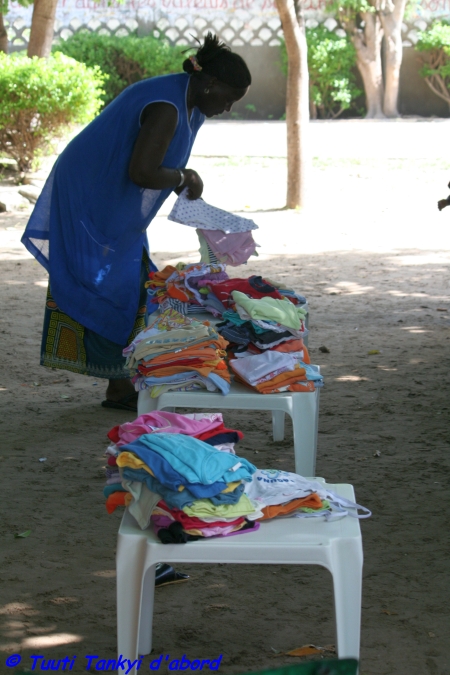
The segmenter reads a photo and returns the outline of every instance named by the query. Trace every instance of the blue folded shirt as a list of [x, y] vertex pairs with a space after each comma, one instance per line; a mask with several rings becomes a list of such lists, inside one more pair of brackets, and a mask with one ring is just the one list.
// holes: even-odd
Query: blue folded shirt
[[[126, 445], [120, 446], [120, 451], [128, 451], [137, 455], [152, 471], [159, 482], [164, 486], [172, 490], [177, 491], [180, 486], [185, 486], [188, 482], [185, 477], [172, 467], [169, 461], [142, 442], [144, 436], [149, 437], [158, 436], [161, 434], [147, 434]], [[189, 484], [189, 489], [196, 499], [201, 498], [207, 498], [213, 496], [222, 492], [227, 486], [224, 481], [216, 481], [207, 485], [200, 483]], [[181, 435], [179, 434], [173, 434], [178, 439]], [[164, 434], [165, 437], [170, 434]]]

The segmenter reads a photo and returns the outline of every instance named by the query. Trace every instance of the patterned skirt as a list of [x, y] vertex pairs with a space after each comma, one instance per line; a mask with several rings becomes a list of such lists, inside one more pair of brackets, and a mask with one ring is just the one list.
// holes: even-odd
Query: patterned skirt
[[103, 337], [74, 320], [60, 310], [52, 296], [49, 283], [47, 292], [41, 348], [41, 355], [40, 364], [47, 367], [61, 369], [98, 378], [115, 379], [127, 378], [131, 375], [125, 367], [125, 359], [122, 355], [122, 351], [136, 336], [145, 326], [147, 292], [145, 288], [145, 283], [148, 279], [148, 273], [152, 264], [145, 254], [141, 266], [140, 293], [139, 304], [134, 325], [126, 345], [117, 344]]

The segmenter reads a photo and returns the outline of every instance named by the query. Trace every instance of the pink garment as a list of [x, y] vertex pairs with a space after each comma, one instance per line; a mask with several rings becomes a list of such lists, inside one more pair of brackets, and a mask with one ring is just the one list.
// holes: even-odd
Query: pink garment
[[[256, 532], [260, 527], [260, 523], [255, 520], [253, 529], [237, 530], [235, 525], [221, 527], [199, 528], [194, 528], [201, 532], [204, 537], [215, 536], [231, 536], [237, 534], [244, 534], [247, 532]], [[169, 527], [175, 520], [169, 515], [165, 516], [157, 514], [151, 515], [151, 520], [154, 526], [156, 535], [160, 529]]]
[[122, 424], [117, 429], [118, 437], [117, 446], [121, 446], [129, 443], [144, 434], [155, 433], [175, 433], [193, 436], [211, 431], [223, 425], [223, 417], [221, 413], [196, 413], [183, 415], [166, 411], [155, 411], [140, 416], [136, 420]]
[[[236, 531], [237, 525], [226, 525], [222, 526], [217, 526], [201, 528], [194, 528], [201, 533], [201, 536], [207, 537], [227, 534]], [[150, 517], [155, 528], [156, 535], [160, 529], [169, 527], [173, 522], [177, 522], [173, 518], [166, 516], [154, 514]]]
[[161, 528], [168, 528], [172, 523], [177, 522], [170, 516], [157, 515], [155, 514], [151, 516], [151, 520], [154, 525], [156, 534]]
[[200, 231], [213, 253], [220, 262], [235, 266], [245, 263], [256, 250], [256, 244], [253, 238], [251, 231], [231, 233], [227, 234], [220, 230], [201, 230]]
[[221, 536], [225, 536], [236, 531], [238, 527], [240, 529], [241, 526], [232, 525], [234, 526], [219, 527], [203, 528], [195, 528], [195, 530], [199, 532], [204, 537]]

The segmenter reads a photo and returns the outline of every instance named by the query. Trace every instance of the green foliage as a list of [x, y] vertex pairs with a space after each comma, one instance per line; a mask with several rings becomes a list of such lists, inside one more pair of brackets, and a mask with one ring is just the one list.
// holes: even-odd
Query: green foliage
[[415, 48], [420, 52], [429, 51], [436, 49], [443, 50], [450, 57], [450, 24], [446, 22], [441, 22], [435, 22], [424, 31], [420, 32]]
[[422, 54], [422, 68], [419, 72], [425, 79], [429, 87], [441, 98], [450, 104], [450, 24], [443, 21], [437, 21], [420, 33], [415, 48], [418, 52]]
[[[7, 14], [10, 8], [9, 5], [9, 0], [0, 0], [0, 13], [3, 14]], [[20, 6], [27, 7], [33, 3], [33, 0], [17, 0], [17, 1]]]
[[102, 72], [108, 76], [104, 86], [105, 93], [102, 99], [105, 105], [115, 98], [122, 90], [131, 84], [142, 79], [181, 71], [181, 65], [184, 57], [180, 54], [180, 49], [172, 47], [164, 40], [150, 36], [143, 37], [131, 36], [122, 37], [101, 35], [87, 31], [79, 31], [65, 41], [60, 41], [54, 49], [59, 51], [89, 66], [98, 66]]
[[[308, 62], [310, 85], [310, 106], [315, 117], [318, 115], [322, 118], [336, 118], [345, 110], [349, 109], [362, 92], [356, 85], [354, 69], [356, 62], [356, 55], [354, 46], [348, 37], [340, 37], [323, 26], [319, 26], [315, 28], [306, 30], [306, 36], [308, 47]], [[287, 73], [287, 54], [285, 44], [281, 45], [281, 59], [283, 72]]]
[[326, 4], [327, 10], [329, 12], [337, 15], [345, 20], [345, 17], [355, 17], [356, 15], [368, 12], [375, 12], [375, 7], [371, 4], [370, 0], [328, 0]]
[[20, 170], [24, 171], [30, 168], [37, 151], [43, 149], [50, 140], [66, 126], [72, 123], [87, 123], [95, 116], [101, 105], [102, 86], [104, 79], [98, 68], [89, 68], [60, 53], [54, 53], [49, 59], [29, 58], [20, 54], [7, 55], [0, 53], [0, 151], [16, 160]]

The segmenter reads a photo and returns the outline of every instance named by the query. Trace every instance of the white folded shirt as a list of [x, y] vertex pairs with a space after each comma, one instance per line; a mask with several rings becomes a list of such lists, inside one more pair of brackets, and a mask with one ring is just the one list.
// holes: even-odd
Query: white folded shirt
[[261, 379], [274, 372], [280, 373], [294, 370], [298, 361], [296, 357], [297, 353], [284, 353], [268, 350], [261, 354], [253, 355], [230, 361], [230, 366], [240, 377], [253, 386], [258, 383]]
[[193, 200], [188, 199], [187, 194], [187, 188], [179, 195], [168, 217], [169, 220], [192, 227], [205, 230], [221, 230], [227, 234], [232, 233], [245, 232], [259, 228], [252, 219], [240, 217], [208, 204], [201, 199]]

